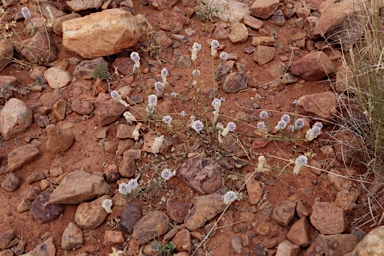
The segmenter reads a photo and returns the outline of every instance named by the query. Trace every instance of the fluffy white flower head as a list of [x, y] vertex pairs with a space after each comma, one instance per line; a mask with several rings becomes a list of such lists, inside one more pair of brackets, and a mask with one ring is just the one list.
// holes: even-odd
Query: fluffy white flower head
[[199, 120], [194, 120], [191, 126], [192, 130], [193, 129], [198, 133], [199, 133], [203, 130], [204, 126], [204, 124]]
[[174, 174], [171, 170], [167, 169], [164, 169], [161, 173], [161, 177], [166, 181], [170, 179], [170, 178], [174, 176], [175, 172]]
[[159, 137], [156, 137], [151, 147], [152, 153], [156, 154], [160, 152], [161, 147], [164, 141], [164, 135], [163, 135]]
[[299, 174], [301, 167], [307, 165], [308, 161], [308, 158], [304, 155], [300, 155], [302, 156], [297, 157], [295, 161], [295, 166], [293, 172], [293, 173], [297, 175], [298, 174]]
[[164, 67], [161, 71], [161, 76], [168, 76], [169, 74], [168, 70], [165, 68]]
[[287, 123], [287, 125], [290, 121], [291, 120], [289, 115], [288, 114], [284, 114], [281, 118], [281, 120]]
[[155, 106], [157, 105], [157, 101], [158, 99], [156, 95], [152, 94], [148, 96], [148, 105], [151, 106]]
[[21, 12], [21, 13], [24, 18], [25, 19], [29, 19], [31, 18], [31, 14], [28, 8], [26, 7], [22, 7]]
[[131, 123], [136, 122], [136, 120], [135, 116], [131, 113], [127, 111], [123, 113], [123, 115], [126, 120], [129, 124], [133, 124]]
[[111, 208], [113, 205], [113, 201], [110, 199], [105, 199], [102, 203], [102, 205], [101, 205], [105, 210], [107, 213], [111, 213], [112, 212]]
[[267, 116], [269, 116], [267, 111], [263, 110], [264, 111], [261, 111], [259, 115], [260, 119], [265, 119], [269, 117]]
[[281, 120], [280, 120], [275, 128], [275, 129], [280, 130], [284, 130], [286, 128], [287, 124], [285, 121]]
[[154, 83], [155, 90], [158, 91], [162, 91], [163, 89], [163, 83], [162, 83], [158, 81]]
[[301, 130], [304, 126], [305, 123], [303, 119], [302, 118], [298, 118], [295, 122], [294, 125], [294, 129], [297, 130]]
[[233, 202], [238, 199], [238, 197], [236, 193], [237, 192], [232, 191], [228, 191], [224, 196], [224, 202], [225, 204], [229, 204]]
[[257, 123], [257, 127], [259, 130], [263, 130], [267, 127], [266, 126], [265, 122], [261, 121]]
[[227, 55], [229, 54], [225, 52], [221, 52], [219, 56], [221, 60], [225, 60], [224, 61], [228, 60], [229, 55]]
[[169, 125], [172, 123], [172, 117], [168, 115], [167, 115], [163, 117], [163, 122]]

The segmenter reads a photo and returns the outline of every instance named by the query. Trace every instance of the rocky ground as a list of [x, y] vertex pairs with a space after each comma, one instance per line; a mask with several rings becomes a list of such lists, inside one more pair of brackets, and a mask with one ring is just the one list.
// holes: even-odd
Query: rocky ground
[[[1, 5], [0, 76], [0, 162], [1, 166], [0, 255], [291, 255], [384, 255], [384, 246], [371, 237], [384, 238], [383, 228], [374, 228], [381, 225], [382, 216], [380, 183], [372, 190], [372, 177], [366, 175], [365, 162], [360, 150], [365, 144], [356, 133], [344, 125], [348, 68], [343, 63], [342, 49], [351, 46], [361, 35], [347, 14], [359, 14], [360, 8], [354, 1], [316, 0], [197, 1], [175, 0], [11, 1], [5, 0]], [[238, 200], [227, 202], [228, 191], [233, 191]], [[163, 82], [160, 90], [155, 89], [155, 82]], [[231, 121], [235, 124], [235, 130], [226, 128]], [[134, 51], [141, 57], [135, 63]], [[222, 128], [216, 126], [217, 121], [223, 124]]]

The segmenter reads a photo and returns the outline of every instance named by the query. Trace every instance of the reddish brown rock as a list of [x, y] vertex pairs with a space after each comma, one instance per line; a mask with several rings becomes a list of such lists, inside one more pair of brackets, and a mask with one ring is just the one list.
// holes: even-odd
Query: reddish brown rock
[[9, 192], [13, 192], [17, 190], [20, 186], [22, 181], [20, 177], [19, 177], [15, 174], [14, 173], [10, 173], [1, 183], [1, 188]]
[[301, 96], [298, 100], [300, 101], [300, 104], [306, 112], [308, 112], [320, 117], [328, 120], [333, 118], [333, 117], [337, 112], [336, 113], [337, 102], [337, 98], [338, 96], [334, 93], [330, 91], [326, 91], [328, 92], [325, 92], [313, 94]]
[[63, 205], [55, 204], [51, 204], [50, 205], [49, 200], [51, 193], [47, 191], [43, 192], [36, 198], [32, 204], [31, 211], [35, 220], [40, 224], [52, 221], [53, 220], [60, 216], [64, 211], [64, 207]]
[[336, 206], [336, 204], [332, 202], [315, 202], [312, 207], [312, 213], [310, 217], [311, 224], [318, 230], [319, 230], [321, 234], [339, 234], [343, 232], [347, 227], [347, 220], [342, 209]]
[[74, 112], [80, 115], [88, 115], [92, 113], [94, 109], [94, 105], [92, 101], [84, 100], [76, 100], [72, 101], [71, 107], [73, 111]]
[[290, 66], [290, 70], [294, 75], [299, 76], [306, 80], [311, 81], [315, 81], [323, 79], [331, 75], [337, 71], [336, 67], [328, 56], [323, 52], [313, 51], [298, 60], [292, 62]]
[[161, 11], [164, 10], [168, 10], [174, 5], [175, 5], [178, 0], [148, 0], [148, 3], [154, 8]]
[[113, 99], [107, 94], [101, 93], [99, 93], [95, 103], [95, 113], [98, 117], [100, 124], [100, 125], [104, 126], [116, 121], [121, 117], [125, 110], [125, 106]]
[[192, 204], [187, 202], [175, 201], [177, 202], [171, 202], [167, 203], [167, 213], [170, 218], [174, 221], [178, 223], [183, 223], [185, 218], [189, 212], [189, 211], [192, 206]]
[[176, 233], [176, 234], [172, 240], [172, 241], [176, 247], [177, 251], [182, 252], [187, 252], [189, 256], [190, 255], [192, 248], [192, 243], [191, 236], [190, 232], [186, 229], [183, 229]]
[[253, 205], [257, 204], [260, 200], [262, 196], [263, 192], [263, 191], [258, 181], [254, 179], [253, 173], [247, 173], [244, 178], [244, 179], [246, 183], [246, 188], [248, 195], [250, 204]]
[[163, 235], [170, 229], [170, 220], [167, 215], [160, 211], [151, 211], [137, 222], [135, 226], [133, 231], [132, 236], [138, 243], [138, 244], [142, 245], [147, 243], [153, 239]]
[[273, 211], [272, 217], [276, 222], [282, 226], [288, 226], [289, 224], [292, 220], [295, 214], [296, 203], [288, 201], [280, 201], [275, 207]]
[[65, 119], [67, 106], [67, 102], [62, 99], [60, 99], [53, 105], [52, 112], [53, 116], [58, 120], [61, 121]]
[[141, 208], [139, 204], [135, 202], [133, 202], [126, 205], [123, 210], [120, 217], [119, 228], [122, 231], [127, 234], [132, 234], [134, 227], [139, 220], [140, 220], [142, 216], [142, 212]]
[[25, 45], [21, 51], [21, 55], [22, 55], [30, 61], [34, 63], [41, 63], [45, 64], [57, 59], [57, 48], [50, 34], [44, 31], [45, 32], [39, 32], [35, 34], [31, 40], [27, 43]]
[[309, 238], [309, 231], [308, 222], [305, 216], [292, 225], [287, 235], [287, 239], [294, 244], [302, 247], [306, 247], [310, 245], [311, 242]]
[[279, 0], [255, 0], [251, 7], [250, 12], [251, 10], [251, 15], [262, 19], [268, 19], [277, 9], [279, 5]]
[[65, 124], [60, 127], [53, 124], [51, 124], [46, 127], [47, 137], [47, 150], [51, 152], [56, 153], [63, 152], [69, 149], [72, 145], [74, 141], [74, 135], [72, 131], [72, 124], [68, 123], [69, 124]]

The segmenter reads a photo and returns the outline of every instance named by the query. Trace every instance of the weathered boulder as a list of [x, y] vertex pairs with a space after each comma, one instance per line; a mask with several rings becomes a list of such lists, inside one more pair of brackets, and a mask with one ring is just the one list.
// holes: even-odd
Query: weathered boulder
[[352, 256], [357, 256], [384, 255], [384, 245], [383, 241], [384, 237], [384, 226], [382, 226], [374, 229], [367, 234], [357, 245], [354, 249], [352, 253]]
[[108, 9], [101, 12], [91, 14], [87, 16], [80, 18], [69, 20], [63, 22], [63, 46], [67, 49], [76, 53], [83, 57], [88, 59], [115, 54], [120, 52], [123, 49], [128, 48], [136, 44], [140, 37], [140, 31], [138, 27], [134, 16], [129, 12], [119, 9]]

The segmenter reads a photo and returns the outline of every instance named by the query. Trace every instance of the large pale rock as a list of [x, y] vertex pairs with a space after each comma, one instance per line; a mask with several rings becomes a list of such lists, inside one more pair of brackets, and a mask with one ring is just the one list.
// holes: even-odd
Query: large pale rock
[[170, 220], [168, 216], [160, 211], [151, 211], [146, 215], [138, 221], [134, 228], [132, 235], [140, 245], [147, 243], [153, 239], [163, 235], [171, 228], [170, 224]]
[[211, 194], [221, 189], [222, 185], [220, 171], [216, 165], [212, 163], [209, 159], [205, 159], [202, 155], [198, 155], [189, 159], [178, 168], [176, 172], [178, 177], [189, 186], [196, 190], [202, 194]]
[[25, 254], [20, 255], [23, 256], [56, 256], [56, 248], [53, 242], [53, 241], [52, 237], [50, 237], [31, 251]]
[[78, 12], [83, 10], [92, 9], [96, 9], [101, 7], [104, 1], [102, 0], [86, 0], [88, 1], [80, 0], [72, 0], [70, 1], [66, 1], [66, 3], [70, 8], [73, 12]]
[[62, 23], [65, 21], [81, 17], [81, 15], [77, 13], [72, 13], [59, 17], [60, 18], [55, 18], [52, 25], [52, 28], [55, 34], [59, 36], [62, 36], [63, 31], [62, 28]]
[[252, 5], [250, 10], [250, 14], [258, 18], [264, 19], [268, 19], [277, 9], [279, 5], [279, 0], [256, 0]]
[[11, 98], [11, 99], [7, 101], [2, 110], [0, 110], [0, 131], [2, 136], [4, 140], [9, 140], [15, 137], [25, 131], [32, 123], [32, 111], [24, 102], [20, 100], [15, 98]]
[[249, 5], [235, 0], [202, 0], [203, 3], [212, 10], [212, 14], [218, 18], [222, 20], [230, 23], [239, 22], [243, 20], [245, 16], [250, 14], [250, 12]]
[[34, 35], [32, 39], [30, 39], [22, 49], [21, 54], [30, 61], [36, 63], [40, 63], [44, 64], [48, 63], [57, 59], [57, 48], [50, 34], [46, 32], [39, 32]]
[[290, 70], [294, 75], [299, 76], [306, 80], [311, 81], [315, 81], [320, 80], [336, 72], [336, 68], [331, 59], [323, 52], [314, 51], [309, 53], [300, 59], [292, 62], [290, 66]]
[[55, 204], [51, 204], [50, 205], [49, 200], [51, 193], [47, 191], [43, 192], [36, 198], [32, 204], [31, 211], [34, 218], [40, 224], [49, 222], [59, 217], [64, 211], [64, 207], [63, 205]]
[[13, 47], [11, 43], [6, 39], [0, 39], [0, 71], [9, 63], [11, 62], [11, 58], [13, 57]]
[[109, 192], [109, 186], [102, 177], [96, 175], [92, 175], [87, 173], [83, 171], [75, 171], [66, 175], [65, 177], [58, 187], [55, 189], [50, 197], [49, 203], [54, 204], [77, 204], [94, 198], [101, 195], [108, 194]]
[[71, 80], [72, 79], [71, 74], [67, 71], [57, 67], [51, 67], [44, 72], [44, 76], [47, 81], [49, 86], [54, 89], [58, 89], [63, 87], [67, 85]]
[[148, 0], [149, 5], [154, 8], [161, 11], [170, 9], [173, 5], [175, 5], [178, 0]]
[[107, 199], [111, 199], [112, 198], [108, 195], [104, 195], [93, 201], [81, 203], [77, 208], [76, 210], [74, 219], [76, 224], [80, 227], [83, 228], [91, 229], [99, 227], [105, 220], [108, 215], [108, 212], [102, 207], [101, 206], [103, 201]]
[[18, 169], [33, 159], [40, 152], [37, 148], [30, 144], [27, 144], [27, 145], [19, 147], [15, 149], [8, 153], [8, 163], [7, 170], [8, 172], [12, 172]]
[[367, 234], [358, 244], [355, 248], [352, 253], [352, 256], [376, 256], [384, 255], [384, 226], [382, 226], [374, 229]]
[[200, 196], [195, 197], [194, 206], [186, 217], [184, 222], [186, 227], [191, 231], [194, 231], [204, 226], [206, 222], [214, 218], [218, 214], [224, 211], [227, 205], [225, 204], [223, 196], [218, 194], [212, 194], [208, 195]]
[[311, 224], [318, 230], [319, 230], [321, 234], [339, 234], [343, 232], [347, 227], [347, 220], [342, 209], [338, 207], [332, 202], [315, 202], [312, 207], [312, 213], [310, 217]]
[[329, 7], [324, 10], [319, 18], [316, 26], [313, 31], [313, 36], [321, 36], [329, 40], [340, 42], [340, 40], [345, 42], [352, 43], [357, 40], [362, 36], [364, 27], [364, 19], [361, 19], [361, 14], [362, 6], [360, 1], [348, 0], [344, 0], [342, 1], [338, 1], [329, 5]]
[[69, 149], [72, 145], [74, 141], [74, 135], [72, 131], [72, 125], [70, 124], [66, 124], [60, 127], [53, 124], [51, 124], [46, 127], [47, 137], [47, 150], [51, 152], [56, 153], [63, 152]]
[[65, 229], [62, 236], [61, 245], [62, 249], [67, 251], [79, 248], [83, 243], [83, 235], [82, 231], [75, 223], [71, 222], [70, 222]]
[[84, 58], [94, 58], [102, 56], [106, 56], [118, 53], [123, 49], [128, 48], [136, 44], [140, 37], [140, 31], [138, 27], [134, 16], [129, 12], [119, 9], [109, 9], [101, 12], [91, 14], [87, 16], [80, 18], [69, 20], [63, 22], [63, 45], [65, 48], [78, 54]]
[[332, 92], [328, 91], [328, 92], [317, 93], [315, 94], [305, 95], [299, 98], [300, 104], [306, 112], [308, 112], [320, 117], [324, 119], [332, 119], [332, 117], [336, 114], [337, 100], [337, 96]]

